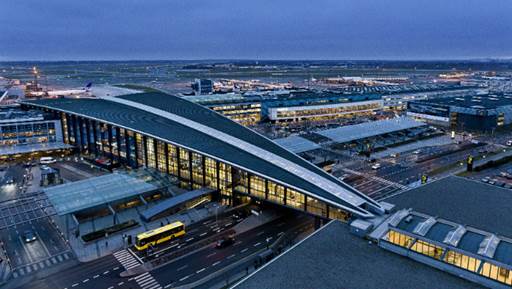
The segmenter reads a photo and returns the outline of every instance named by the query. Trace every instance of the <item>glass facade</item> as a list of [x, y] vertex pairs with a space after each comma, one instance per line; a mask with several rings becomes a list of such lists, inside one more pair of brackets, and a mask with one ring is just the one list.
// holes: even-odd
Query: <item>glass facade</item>
[[488, 278], [510, 285], [512, 285], [512, 274], [510, 274], [510, 270], [507, 269], [490, 263], [484, 263], [481, 270], [481, 275], [482, 275]]
[[417, 239], [414, 237], [393, 230], [389, 230], [383, 239], [393, 244], [430, 257], [457, 267], [505, 284], [512, 285], [512, 276], [509, 269], [500, 266], [454, 250], [436, 245], [426, 241]]
[[444, 260], [444, 261], [448, 263], [467, 270], [475, 272], [477, 271], [480, 265], [481, 261], [478, 259], [465, 255], [461, 253], [450, 250], [446, 253]]
[[205, 157], [204, 167], [205, 171], [205, 186], [214, 189], [218, 189], [218, 184], [217, 179], [218, 181], [217, 166], [217, 161], [208, 157]]
[[284, 187], [273, 182], [269, 181], [268, 182], [268, 195], [267, 199], [275, 203], [284, 205], [285, 203], [285, 191]]
[[64, 140], [60, 134], [61, 130], [61, 122], [57, 120], [49, 120], [47, 121], [28, 122], [12, 123], [0, 124], [0, 145], [4, 146], [43, 143], [54, 143], [59, 141], [63, 142]]
[[195, 189], [203, 187], [204, 180], [204, 176], [203, 167], [204, 169], [203, 160], [203, 156], [197, 153], [191, 153], [192, 158], [191, 162], [192, 166], [191, 171], [192, 169], [192, 176], [193, 188]]
[[392, 243], [401, 247], [409, 248], [411, 246], [415, 239], [414, 238], [404, 234], [391, 230], [389, 230], [387, 234], [387, 240], [391, 243]]
[[[79, 146], [82, 152], [93, 154], [97, 156], [110, 158], [114, 162], [118, 162], [134, 167], [145, 166], [175, 176], [178, 180], [181, 187], [187, 189], [195, 189], [203, 187], [207, 187], [218, 190], [222, 202], [228, 205], [232, 204], [233, 194], [248, 195], [257, 199], [267, 201], [299, 210], [318, 216], [346, 221], [350, 218], [350, 214], [344, 210], [330, 206], [323, 202], [281, 184], [268, 180], [264, 177], [252, 174], [243, 169], [235, 167], [197, 152], [152, 138], [130, 130], [94, 120], [78, 118], [72, 115], [58, 113], [57, 117], [61, 117], [60, 123], [65, 132], [65, 140], [71, 144]], [[57, 128], [48, 125], [47, 130], [55, 132]], [[7, 136], [10, 131], [6, 130]]]
[[146, 140], [146, 150], [147, 162], [147, 166], [150, 168], [156, 168], [156, 156], [155, 143], [153, 139], [154, 138], [147, 137]]
[[411, 248], [411, 250], [433, 258], [436, 259], [441, 259], [442, 256], [444, 252], [444, 248], [441, 247], [422, 240], [417, 240]]
[[265, 179], [255, 175], [251, 175], [250, 178], [250, 194], [260, 199], [266, 199], [266, 183]]
[[167, 170], [168, 168], [166, 156], [167, 156], [166, 151], [166, 144], [160, 141], [156, 141], [157, 153], [157, 167], [160, 172], [167, 173]]
[[179, 177], [178, 162], [178, 150], [175, 145], [169, 144], [168, 145], [168, 170], [169, 174]]
[[141, 134], [137, 133], [136, 134], [136, 145], [137, 157], [137, 161], [138, 165], [143, 166], [145, 166], [146, 163], [145, 152], [144, 138]]
[[308, 196], [307, 199], [307, 211], [312, 214], [324, 217], [327, 217], [327, 205], [323, 202], [317, 200]]

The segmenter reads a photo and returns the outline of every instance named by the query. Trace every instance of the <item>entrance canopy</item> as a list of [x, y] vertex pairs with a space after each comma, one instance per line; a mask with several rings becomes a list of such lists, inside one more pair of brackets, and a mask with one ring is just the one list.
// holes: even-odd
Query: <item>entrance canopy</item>
[[73, 213], [117, 201], [130, 198], [157, 190], [161, 188], [158, 182], [151, 182], [146, 178], [142, 178], [122, 173], [114, 173], [101, 176], [48, 188], [43, 190], [54, 207], [58, 215], [63, 215]]

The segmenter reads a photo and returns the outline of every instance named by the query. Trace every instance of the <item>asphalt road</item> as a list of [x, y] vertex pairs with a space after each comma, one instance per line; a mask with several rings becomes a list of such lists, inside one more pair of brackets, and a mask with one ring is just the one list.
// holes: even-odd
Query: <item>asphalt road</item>
[[168, 285], [173, 286], [178, 286], [190, 283], [199, 280], [220, 269], [236, 262], [244, 258], [267, 248], [267, 243], [270, 244], [278, 238], [282, 234], [294, 226], [306, 221], [308, 219], [289, 219], [285, 220], [281, 218], [237, 236], [234, 244], [228, 247], [220, 249], [213, 244], [201, 250], [161, 268], [152, 271], [151, 274], [164, 288]]
[[[74, 256], [61, 234], [48, 215], [51, 214], [48, 201], [43, 194], [31, 193], [25, 193], [27, 187], [31, 185], [32, 179], [25, 177], [32, 170], [20, 164], [11, 164], [4, 173], [2, 181], [2, 195], [5, 199], [0, 202], [0, 239], [11, 266], [13, 279], [21, 278], [56, 266], [66, 262], [74, 260]], [[26, 242], [25, 237], [27, 231], [32, 231], [37, 240]], [[5, 179], [15, 179], [16, 185], [5, 185]]]
[[17, 288], [36, 289], [47, 289], [82, 288], [86, 289], [97, 288], [107, 288], [110, 286], [115, 286], [121, 282], [123, 282], [123, 288], [137, 288], [135, 281], [128, 281], [127, 278], [123, 278], [119, 277], [119, 273], [124, 270], [117, 260], [111, 255], [90, 262], [80, 264], [52, 275], [50, 277], [17, 287]]
[[[291, 227], [311, 219], [305, 217], [288, 219], [279, 219], [256, 228], [240, 235], [232, 246], [221, 249], [216, 249], [214, 244], [197, 251], [153, 271], [129, 278], [118, 276], [124, 269], [122, 263], [115, 257], [111, 255], [87, 263], [83, 263], [57, 273], [43, 279], [22, 286], [17, 288], [38, 289], [80, 289], [103, 288], [108, 289], [121, 288], [168, 288], [170, 284], [174, 285], [185, 284], [199, 279], [256, 252], [266, 248], [267, 240], [272, 243], [281, 233], [296, 227]], [[190, 238], [195, 235], [204, 233], [202, 227], [211, 228], [212, 223], [200, 223], [196, 231], [186, 235], [185, 238]], [[226, 226], [229, 217], [222, 222]], [[190, 226], [190, 230], [194, 230], [194, 226]]]

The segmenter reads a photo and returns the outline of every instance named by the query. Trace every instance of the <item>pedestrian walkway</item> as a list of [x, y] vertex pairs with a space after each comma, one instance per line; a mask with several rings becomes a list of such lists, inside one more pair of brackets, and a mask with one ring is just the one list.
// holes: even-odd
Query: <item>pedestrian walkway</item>
[[[69, 225], [66, 236], [69, 240], [70, 245], [79, 261], [84, 262], [90, 261], [113, 253], [126, 247], [127, 245], [123, 235], [135, 237], [137, 234], [163, 226], [163, 224], [171, 223], [175, 221], [182, 221], [186, 226], [217, 214], [221, 214], [227, 207], [211, 203], [206, 205], [202, 208], [198, 209], [191, 209], [181, 213], [163, 218], [150, 223], [146, 223], [140, 220], [137, 207], [118, 212], [117, 219], [119, 223], [133, 219], [139, 222], [140, 226], [136, 227], [108, 237], [108, 239], [103, 238], [92, 242], [86, 243], [74, 234], [75, 227]], [[86, 222], [80, 224], [80, 233], [83, 234], [109, 226], [113, 225], [113, 217], [110, 215], [105, 217], [99, 218]], [[66, 228], [66, 219], [56, 217], [55, 220], [59, 225], [59, 227]]]
[[162, 287], [156, 280], [149, 272], [146, 272], [134, 278], [138, 285], [143, 289], [162, 289]]
[[115, 252], [113, 255], [121, 264], [125, 269], [126, 270], [136, 267], [142, 264], [139, 260], [132, 255], [128, 250], [123, 249], [123, 250]]

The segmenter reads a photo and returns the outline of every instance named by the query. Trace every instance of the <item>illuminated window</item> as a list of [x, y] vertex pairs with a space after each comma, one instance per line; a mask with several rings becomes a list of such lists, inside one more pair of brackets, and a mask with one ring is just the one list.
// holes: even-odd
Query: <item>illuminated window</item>
[[414, 242], [414, 238], [411, 237], [392, 230], [389, 230], [386, 237], [388, 242], [392, 243], [401, 247], [409, 248], [412, 244]]
[[274, 183], [270, 181], [268, 181], [268, 200], [279, 204], [284, 204], [285, 190], [283, 186]]
[[206, 186], [213, 189], [217, 189], [217, 161], [213, 159], [206, 157], [205, 158], [205, 186]]
[[417, 240], [411, 248], [411, 250], [430, 257], [437, 259], [441, 259], [442, 255], [443, 255], [444, 249], [443, 248], [430, 243], [426, 242], [422, 240]]
[[147, 161], [148, 167], [152, 168], [156, 168], [156, 159], [154, 142], [153, 138], [147, 137], [146, 140], [147, 159]]
[[304, 210], [305, 199], [305, 195], [289, 188], [287, 189], [286, 202], [287, 206], [288, 206], [302, 210]]
[[251, 174], [250, 179], [250, 194], [256, 197], [261, 199], [265, 199], [265, 180], [262, 178]]
[[327, 217], [327, 205], [323, 202], [310, 197], [307, 197], [307, 210], [309, 213], [324, 217]]
[[471, 271], [476, 272], [478, 269], [480, 265], [481, 261], [478, 259], [453, 251], [449, 250], [444, 258], [445, 262], [449, 263], [458, 267]]

